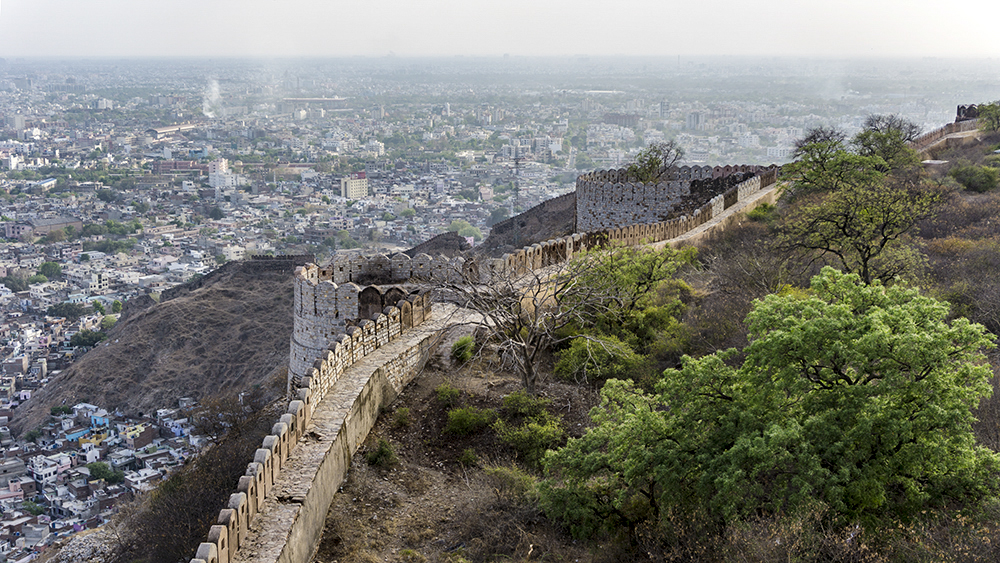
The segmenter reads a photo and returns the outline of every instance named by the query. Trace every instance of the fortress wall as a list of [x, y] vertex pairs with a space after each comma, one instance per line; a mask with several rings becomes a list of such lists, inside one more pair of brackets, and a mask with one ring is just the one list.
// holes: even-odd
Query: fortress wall
[[[288, 388], [294, 389], [303, 377], [308, 376], [315, 360], [323, 356], [329, 345], [341, 334], [348, 332], [350, 326], [356, 324], [362, 328], [366, 335], [362, 342], [368, 342], [368, 333], [375, 334], [378, 315], [383, 315], [388, 307], [395, 308], [399, 301], [410, 296], [400, 288], [391, 288], [387, 292], [376, 286], [361, 287], [351, 282], [344, 282], [339, 285], [333, 281], [339, 268], [321, 268], [314, 264], [307, 264], [296, 269], [293, 280], [294, 288], [294, 311], [289, 363]], [[421, 299], [411, 303], [407, 319], [420, 319], [410, 326], [418, 325], [426, 315], [425, 308], [429, 308], [429, 300]], [[402, 313], [398, 312], [390, 317], [399, 319], [397, 326], [391, 329], [387, 326], [379, 333], [380, 337], [388, 338], [387, 333], [402, 333]], [[464, 263], [445, 260], [434, 261], [449, 266], [440, 270], [454, 279], [454, 275], [449, 274], [453, 268], [462, 268]], [[382, 268], [389, 269], [390, 260], [384, 255], [378, 262]], [[359, 260], [353, 259], [346, 264], [360, 264]], [[372, 327], [366, 326], [374, 321]]]
[[[292, 392], [293, 400], [257, 450], [227, 507], [220, 512], [217, 524], [210, 529], [208, 540], [200, 544], [194, 561], [232, 562], [242, 542], [246, 540], [254, 516], [260, 511], [308, 424], [317, 405], [332, 393], [341, 393], [337, 385], [345, 371], [355, 363], [396, 340], [403, 334], [403, 316], [400, 307], [390, 306], [348, 329], [349, 333], [332, 336], [296, 380]], [[335, 447], [354, 453], [377, 417], [380, 408], [396, 397], [424, 363], [430, 350], [430, 338], [394, 357], [377, 369], [362, 393], [355, 395], [342, 428], [349, 429], [336, 438], [343, 443]], [[286, 548], [294, 552], [305, 549], [307, 558], [322, 529], [322, 523], [334, 491], [345, 476], [350, 457], [349, 453], [344, 456], [333, 456], [324, 471], [336, 486], [311, 502], [310, 517], [303, 520], [297, 533], [313, 538], [306, 548], [288, 543]], [[317, 287], [338, 288], [330, 279], [317, 283], [319, 269], [314, 263], [296, 269], [296, 321], [303, 320], [308, 324], [317, 314], [308, 314], [310, 303], [317, 303]], [[412, 326], [417, 326], [431, 316], [430, 295], [413, 294], [403, 301], [413, 318]], [[302, 326], [303, 340], [314, 335]], [[290, 560], [305, 561], [297, 556]], [[329, 290], [327, 295], [335, 295], [335, 291]], [[296, 348], [293, 334], [293, 353]]]
[[910, 147], [919, 152], [922, 151], [941, 139], [951, 134], [962, 132], [973, 131], [978, 129], [978, 119], [971, 119], [969, 120], [949, 123], [942, 127], [929, 132], [918, 137], [910, 143]]
[[[722, 167], [681, 167], [663, 171], [664, 181], [657, 183], [641, 183], [625, 169], [593, 172], [579, 177], [577, 181], [576, 200], [576, 223], [578, 232], [589, 232], [606, 230], [625, 225], [648, 224], [660, 222], [676, 208], [683, 198], [690, 195], [693, 187], [702, 187], [707, 183], [720, 193], [743, 181], [748, 174], [760, 175], [776, 168], [751, 165], [731, 165]], [[736, 202], [735, 195], [730, 198], [730, 206]]]
[[[238, 486], [191, 562], [224, 563], [239, 561], [307, 562], [320, 536], [328, 508], [349, 467], [351, 456], [364, 440], [383, 406], [389, 404], [422, 367], [437, 340], [434, 333], [422, 338], [418, 344], [390, 357], [362, 380], [342, 379], [349, 367], [404, 336], [409, 328], [420, 326], [432, 313], [430, 294], [408, 294], [399, 288], [367, 290], [351, 282], [379, 272], [442, 283], [458, 279], [462, 272], [478, 271], [480, 281], [512, 271], [521, 272], [560, 263], [583, 251], [608, 245], [652, 243], [676, 238], [713, 219], [729, 207], [776, 183], [777, 169], [752, 170], [735, 167], [683, 167], [676, 172], [679, 179], [652, 186], [616, 180], [627, 179], [622, 170], [594, 173], [587, 176], [608, 182], [583, 182], [584, 189], [597, 189], [592, 196], [608, 201], [642, 203], [650, 194], [653, 199], [672, 197], [684, 182], [724, 179], [738, 172], [757, 174], [735, 185], [689, 215], [665, 221], [630, 224], [569, 235], [527, 247], [484, 264], [424, 255], [405, 260], [398, 255], [375, 258], [370, 266], [362, 256], [344, 256], [323, 268], [311, 263], [295, 268], [294, 322], [289, 369], [289, 389], [293, 399], [256, 452]], [[237, 551], [250, 540], [250, 526], [263, 510], [268, 520], [261, 533], [266, 546], [255, 544], [252, 550]], [[383, 301], [366, 319], [356, 320], [361, 307], [371, 311], [376, 295]], [[302, 439], [318, 408], [324, 419], [317, 420], [308, 440]], [[295, 489], [273, 492], [285, 470], [293, 472], [282, 486]], [[328, 430], [336, 437], [326, 441], [322, 438]]]

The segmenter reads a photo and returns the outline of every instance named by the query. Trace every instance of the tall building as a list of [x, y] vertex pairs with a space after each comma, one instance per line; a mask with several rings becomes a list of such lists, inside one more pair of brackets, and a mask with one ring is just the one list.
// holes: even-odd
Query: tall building
[[364, 198], [368, 196], [368, 183], [365, 172], [361, 172], [346, 176], [341, 178], [341, 196], [351, 200], [355, 200]]
[[704, 113], [695, 111], [688, 114], [686, 120], [686, 129], [691, 130], [704, 130], [706, 125], [706, 117]]

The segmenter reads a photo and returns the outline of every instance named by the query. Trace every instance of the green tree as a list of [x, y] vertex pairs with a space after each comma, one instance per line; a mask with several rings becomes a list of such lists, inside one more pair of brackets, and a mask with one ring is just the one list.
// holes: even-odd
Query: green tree
[[106, 333], [99, 331], [81, 330], [81, 331], [73, 335], [70, 340], [70, 345], [73, 347], [92, 347], [107, 337]]
[[111, 203], [117, 199], [115, 192], [109, 189], [102, 189], [97, 191], [96, 196], [99, 199], [104, 202]]
[[40, 284], [48, 282], [48, 280], [46, 276], [39, 274], [31, 276], [26, 280], [29, 285], [34, 284]]
[[39, 266], [38, 273], [49, 279], [57, 278], [61, 276], [62, 272], [62, 266], [55, 262], [44, 262]]
[[117, 321], [117, 320], [114, 316], [108, 315], [102, 318], [100, 325], [100, 329], [105, 332], [113, 328]]
[[22, 502], [22, 507], [25, 511], [34, 516], [45, 514], [46, 510], [44, 506], [38, 504], [30, 500], [26, 500]]
[[503, 207], [499, 207], [492, 210], [488, 222], [487, 221], [488, 226], [492, 227], [498, 223], [503, 221], [509, 218], [509, 212], [507, 208]]
[[889, 170], [898, 171], [915, 166], [920, 164], [920, 158], [917, 152], [909, 147], [909, 143], [916, 139], [920, 134], [921, 130], [920, 126], [906, 119], [896, 115], [882, 115], [875, 114], [867, 116], [863, 129], [851, 140], [858, 154], [862, 156], [876, 156], [884, 160]]
[[921, 189], [880, 182], [868, 185], [845, 185], [833, 193], [816, 195], [814, 201], [804, 203], [797, 208], [783, 227], [779, 243], [787, 249], [801, 251], [813, 260], [832, 258], [845, 271], [858, 273], [867, 284], [875, 280], [886, 282], [898, 275], [913, 273], [920, 259], [915, 250], [904, 244], [903, 237], [916, 223], [932, 214], [938, 201], [938, 195]]
[[460, 236], [467, 237], [472, 237], [476, 240], [481, 240], [482, 234], [480, 230], [464, 220], [459, 219], [453, 221], [446, 230], [450, 232], [457, 232]]
[[214, 220], [219, 220], [225, 217], [225, 215], [221, 208], [214, 206], [208, 213], [208, 217]]
[[94, 462], [86, 465], [92, 479], [103, 479], [109, 484], [115, 484], [124, 481], [124, 472], [121, 470], [113, 470], [106, 462]]
[[734, 350], [697, 359], [685, 357], [681, 369], [666, 371], [654, 394], [639, 392], [631, 381], [610, 380], [601, 392], [601, 404], [590, 412], [596, 426], [545, 459], [549, 478], [542, 488], [543, 506], [581, 536], [605, 524], [631, 526], [649, 520], [662, 526], [680, 515], [699, 513], [730, 521], [757, 514], [789, 514], [818, 502], [848, 522], [873, 523], [881, 519], [903, 519], [956, 502], [971, 506], [999, 490], [1000, 456], [974, 443], [972, 411], [989, 392], [992, 371], [982, 351], [995, 346], [986, 329], [963, 318], [949, 322], [948, 306], [903, 285], [865, 284], [859, 276], [826, 268], [812, 280], [811, 291], [772, 295], [757, 302], [747, 319], [752, 340], [739, 364]]
[[[527, 392], [534, 393], [538, 375], [537, 365], [541, 357], [553, 347], [583, 336], [573, 327], [590, 326], [602, 319], [615, 318], [625, 305], [635, 302], [635, 286], [653, 287], [674, 273], [681, 264], [692, 259], [695, 251], [691, 249], [680, 252], [670, 248], [654, 252], [633, 254], [634, 250], [626, 247], [612, 247], [582, 254], [552, 269], [502, 272], [492, 276], [487, 283], [471, 280], [449, 286], [466, 306], [482, 315], [481, 328], [489, 339], [500, 343], [501, 351], [512, 360]], [[635, 276], [617, 273], [613, 276], [602, 276], [594, 273], [614, 270], [613, 264], [625, 264], [624, 256], [647, 259], [659, 266], [645, 270], [638, 268]], [[641, 271], [647, 278], [637, 275]]]
[[20, 292], [28, 289], [28, 285], [25, 279], [13, 276], [7, 276], [0, 280], [7, 288], [14, 292]]
[[977, 105], [978, 113], [978, 120], [980, 129], [984, 131], [993, 132], [1000, 131], [1000, 100], [984, 104]]
[[48, 243], [63, 242], [66, 238], [66, 232], [62, 229], [54, 229], [45, 235], [43, 242]]
[[655, 183], [660, 181], [668, 175], [670, 169], [680, 162], [684, 155], [684, 151], [675, 140], [665, 142], [652, 143], [638, 153], [633, 163], [629, 165], [627, 169], [630, 175], [637, 177], [642, 183]]
[[410, 208], [406, 208], [401, 211], [399, 215], [403, 218], [409, 219], [415, 216], [416, 212], [414, 209]]
[[886, 175], [887, 164], [878, 156], [861, 156], [842, 149], [831, 150], [833, 145], [830, 140], [806, 145], [800, 149], [800, 158], [794, 162], [782, 167], [782, 178], [789, 182], [796, 195], [803, 195], [817, 192], [830, 193], [849, 186], [868, 185], [882, 181]]
[[66, 302], [50, 306], [45, 313], [49, 316], [66, 318], [70, 322], [74, 322], [87, 313], [87, 309], [84, 305], [77, 303], [70, 303]]
[[96, 300], [92, 302], [92, 307], [94, 311], [102, 315], [104, 315], [106, 311], [103, 305], [100, 301]]
[[114, 314], [118, 314], [122, 311], [123, 307], [123, 303], [119, 300], [114, 300], [112, 306], [112, 313]]

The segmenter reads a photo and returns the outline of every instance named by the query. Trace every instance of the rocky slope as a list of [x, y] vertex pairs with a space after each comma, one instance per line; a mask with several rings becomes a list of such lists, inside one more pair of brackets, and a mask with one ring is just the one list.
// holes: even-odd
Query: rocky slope
[[11, 423], [12, 431], [22, 433], [43, 424], [53, 406], [86, 402], [131, 415], [153, 412], [157, 408], [176, 406], [179, 397], [199, 398], [258, 385], [268, 387], [273, 396], [283, 392], [292, 323], [293, 286], [290, 270], [274, 271], [260, 268], [251, 263], [231, 263], [189, 286], [172, 291], [159, 303], [131, 305], [106, 340], [86, 354], [18, 409]]

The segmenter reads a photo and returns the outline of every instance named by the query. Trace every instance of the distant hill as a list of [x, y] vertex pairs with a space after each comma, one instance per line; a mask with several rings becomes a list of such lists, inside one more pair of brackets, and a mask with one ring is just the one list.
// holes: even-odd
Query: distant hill
[[576, 222], [576, 193], [572, 192], [546, 201], [520, 214], [492, 226], [489, 237], [473, 249], [473, 254], [478, 257], [498, 258], [507, 253], [512, 253], [526, 246], [574, 233]]
[[175, 407], [179, 397], [201, 398], [222, 392], [237, 391], [259, 385], [266, 386], [274, 397], [285, 391], [284, 375], [287, 365], [292, 324], [293, 289], [291, 272], [262, 269], [251, 262], [234, 262], [221, 267], [198, 281], [165, 292], [160, 303], [130, 304], [106, 341], [87, 353], [15, 411], [10, 427], [17, 435], [45, 423], [52, 406], [89, 402], [115, 412], [116, 408], [129, 415], [148, 414], [158, 408]]

